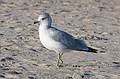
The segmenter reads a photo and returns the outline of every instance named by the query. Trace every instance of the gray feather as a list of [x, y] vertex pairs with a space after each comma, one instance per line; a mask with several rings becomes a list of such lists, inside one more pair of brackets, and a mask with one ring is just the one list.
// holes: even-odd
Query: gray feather
[[77, 50], [87, 50], [87, 46], [83, 40], [80, 40], [76, 39], [71, 35], [63, 31], [57, 29], [53, 27], [49, 29], [50, 34], [53, 39], [54, 40], [59, 42], [65, 46], [68, 48], [66, 49]]

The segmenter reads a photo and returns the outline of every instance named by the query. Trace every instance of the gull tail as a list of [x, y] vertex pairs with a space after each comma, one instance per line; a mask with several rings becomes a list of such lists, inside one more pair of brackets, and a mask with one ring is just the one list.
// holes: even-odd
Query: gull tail
[[94, 53], [98, 53], [98, 50], [94, 48], [90, 47], [89, 48], [83, 40], [81, 40], [75, 39], [77, 45], [75, 49], [75, 50], [82, 51], [90, 52]]
[[98, 50], [90, 47], [89, 46], [87, 51], [90, 52], [94, 53], [98, 53]]

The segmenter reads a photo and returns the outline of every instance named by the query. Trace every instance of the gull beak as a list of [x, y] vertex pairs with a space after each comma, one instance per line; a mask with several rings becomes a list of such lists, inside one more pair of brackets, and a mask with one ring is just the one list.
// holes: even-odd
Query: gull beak
[[34, 24], [38, 24], [40, 22], [38, 21], [34, 21]]

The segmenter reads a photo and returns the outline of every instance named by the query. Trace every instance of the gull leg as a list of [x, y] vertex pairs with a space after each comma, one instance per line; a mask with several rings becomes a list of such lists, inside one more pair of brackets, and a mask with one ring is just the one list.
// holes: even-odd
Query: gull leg
[[[57, 66], [61, 66], [59, 65], [64, 63], [63, 62], [62, 57], [63, 53], [59, 52], [59, 53], [57, 61]], [[60, 62], [61, 62], [62, 63], [60, 63]]]
[[59, 61], [59, 56], [58, 54], [57, 65], [58, 67], [59, 65], [60, 62]]
[[60, 53], [59, 57], [60, 56], [59, 58], [61, 62], [62, 65], [63, 63], [62, 57], [63, 53]]

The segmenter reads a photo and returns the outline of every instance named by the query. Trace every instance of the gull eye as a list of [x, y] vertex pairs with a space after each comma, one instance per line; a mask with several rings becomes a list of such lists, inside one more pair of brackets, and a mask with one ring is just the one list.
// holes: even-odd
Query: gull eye
[[45, 18], [42, 18], [43, 21]]
[[42, 20], [46, 20], [44, 19], [48, 18], [47, 15], [46, 17], [42, 18]]

